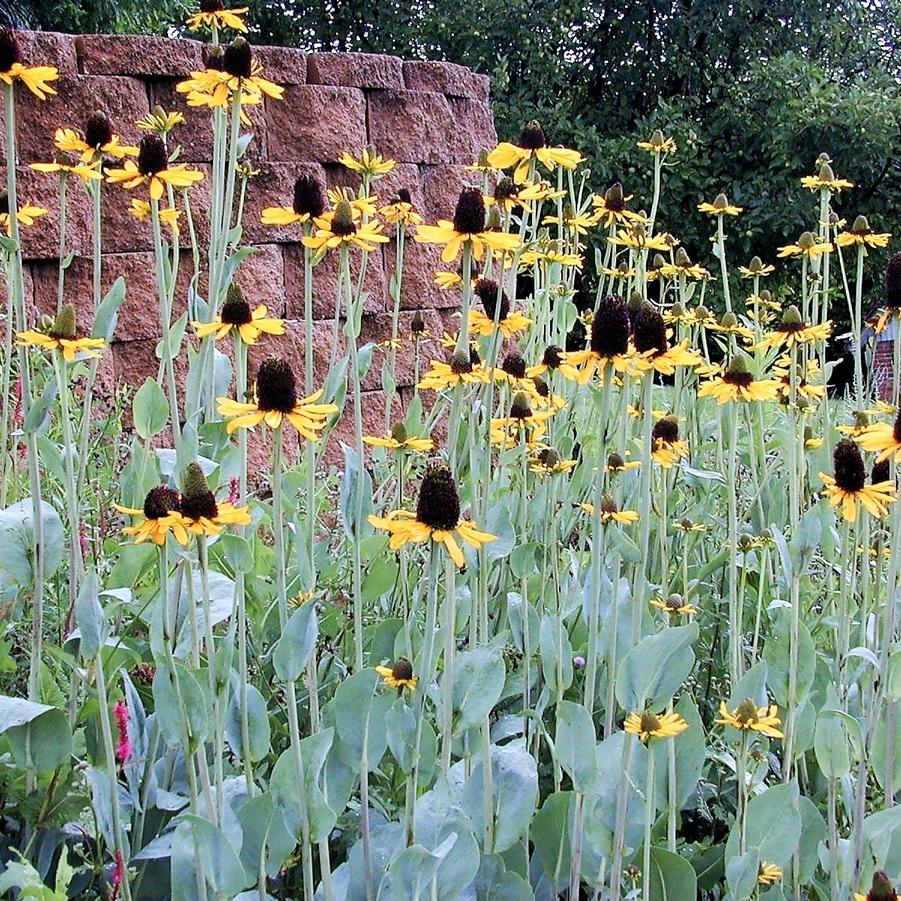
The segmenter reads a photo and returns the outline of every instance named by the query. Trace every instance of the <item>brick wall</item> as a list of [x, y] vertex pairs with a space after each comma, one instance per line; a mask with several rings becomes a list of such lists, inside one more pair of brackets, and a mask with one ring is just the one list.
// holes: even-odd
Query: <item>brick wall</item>
[[[285, 87], [285, 98], [250, 109], [255, 135], [248, 157], [261, 172], [248, 185], [244, 240], [260, 248], [243, 263], [236, 278], [252, 302], [265, 302], [273, 314], [289, 319], [288, 336], [268, 346], [302, 364], [303, 266], [295, 229], [262, 227], [258, 217], [264, 206], [290, 205], [294, 180], [301, 170], [314, 171], [326, 185], [357, 184], [356, 177], [334, 162], [341, 152], [372, 143], [399, 165], [376, 186], [383, 198], [406, 186], [426, 221], [451, 216], [460, 187], [474, 177], [464, 167], [496, 141], [486, 78], [450, 63], [406, 61], [396, 57], [364, 54], [305, 53], [291, 48], [255, 48], [266, 76]], [[21, 37], [25, 62], [59, 67], [58, 96], [41, 102], [22, 89], [18, 95], [20, 199], [47, 207], [51, 212], [24, 236], [27, 293], [42, 312], [54, 307], [59, 233], [57, 178], [29, 171], [27, 163], [53, 159], [53, 130], [61, 125], [81, 128], [92, 111], [105, 111], [125, 141], [136, 144], [141, 135], [132, 123], [157, 104], [183, 112], [187, 121], [173, 135], [183, 148], [180, 160], [208, 171], [211, 158], [209, 112], [189, 109], [174, 85], [191, 70], [202, 67], [200, 42], [153, 37], [24, 33]], [[112, 347], [104, 363], [102, 391], [124, 382], [135, 386], [158, 370], [154, 350], [161, 333], [153, 276], [153, 258], [149, 222], [133, 220], [126, 212], [130, 194], [117, 186], [104, 187], [103, 287], [124, 275], [129, 288]], [[428, 332], [439, 336], [459, 298], [437, 290], [432, 278], [440, 259], [435, 249], [407, 241], [403, 293], [404, 324], [414, 309], [423, 309]], [[69, 182], [68, 248], [76, 254], [67, 274], [67, 297], [79, 306], [90, 303], [91, 255], [90, 203], [79, 182]], [[369, 261], [363, 340], [380, 340], [390, 333], [389, 279], [394, 266], [391, 249], [374, 253]], [[317, 269], [314, 314], [318, 358], [327, 366], [334, 304], [335, 259], [326, 259]], [[208, 234], [204, 224], [209, 186], [203, 182], [191, 192], [202, 246]], [[175, 316], [183, 312], [191, 265], [189, 253], [183, 259]], [[364, 406], [371, 428], [379, 428], [382, 405], [372, 394]], [[404, 360], [398, 368], [401, 395], [409, 391], [413, 368]], [[381, 363], [376, 359], [364, 388], [377, 389]]]

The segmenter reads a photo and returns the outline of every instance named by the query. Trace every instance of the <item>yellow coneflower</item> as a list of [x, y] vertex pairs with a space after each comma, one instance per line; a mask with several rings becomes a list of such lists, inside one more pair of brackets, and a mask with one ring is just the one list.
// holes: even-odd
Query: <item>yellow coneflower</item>
[[339, 412], [336, 405], [318, 403], [322, 393], [321, 389], [310, 396], [298, 399], [294, 374], [289, 364], [281, 359], [270, 357], [261, 364], [257, 374], [255, 386], [255, 400], [250, 404], [223, 397], [217, 398], [219, 412], [230, 419], [226, 427], [229, 434], [239, 428], [253, 428], [262, 423], [272, 429], [279, 428], [286, 419], [305, 440], [317, 441], [327, 425], [328, 417]]
[[97, 163], [105, 153], [119, 161], [127, 156], [136, 156], [139, 152], [139, 148], [131, 145], [124, 145], [119, 136], [113, 133], [112, 124], [106, 114], [98, 112], [90, 116], [86, 124], [83, 138], [72, 128], [58, 128], [54, 135], [54, 144], [61, 152], [79, 154], [83, 164]]
[[771, 885], [783, 878], [783, 870], [780, 866], [764, 861], [760, 861], [757, 882], [762, 885]]
[[653, 606], [663, 611], [673, 618], [679, 615], [686, 615], [690, 616], [697, 613], [697, 607], [685, 601], [679, 593], [672, 593], [665, 598], [661, 597], [654, 598], [648, 603]]
[[542, 447], [529, 458], [530, 470], [541, 475], [550, 475], [568, 472], [575, 468], [578, 464], [577, 459], [564, 459], [553, 447]]
[[[638, 512], [633, 510], [621, 510], [615, 500], [609, 495], [605, 494], [602, 499], [601, 506], [601, 519], [602, 523], [607, 524], [611, 522], [616, 522], [622, 525], [629, 525], [638, 521], [640, 517]], [[591, 515], [595, 515], [595, 504], [588, 502], [584, 502], [577, 505], [583, 510]]]
[[571, 266], [581, 270], [584, 261], [582, 256], [577, 253], [564, 252], [556, 241], [540, 242], [538, 246], [525, 250], [520, 256], [520, 262], [523, 267], [528, 267], [537, 262], [547, 265], [557, 264], [561, 266]]
[[178, 188], [189, 188], [204, 178], [204, 174], [197, 170], [191, 169], [184, 164], [170, 166], [167, 150], [162, 140], [157, 134], [150, 134], [142, 138], [137, 161], [126, 159], [121, 169], [111, 169], [107, 171], [107, 178], [109, 182], [122, 185], [129, 190], [144, 186], [148, 188], [149, 195], [152, 200], [160, 200], [165, 194], [166, 184]]
[[227, 336], [233, 330], [237, 331], [242, 341], [249, 346], [255, 344], [262, 334], [277, 335], [285, 334], [284, 322], [280, 319], [267, 317], [267, 307], [261, 304], [252, 310], [241, 288], [234, 282], [228, 289], [227, 296], [220, 313], [209, 323], [191, 322], [196, 334], [200, 339], [215, 334], [215, 340], [219, 340]]
[[23, 64], [21, 50], [15, 32], [9, 28], [3, 28], [0, 32], [0, 81], [11, 86], [17, 81], [21, 81], [34, 95], [43, 101], [49, 95], [55, 95], [57, 91], [48, 84], [59, 79], [57, 67], [47, 66], [28, 67]]
[[684, 320], [687, 324], [706, 329], [714, 329], [719, 325], [718, 321], [709, 308], [704, 305], [699, 306], [686, 310], [686, 316]]
[[865, 894], [854, 892], [854, 901], [898, 901], [898, 896], [893, 883], [887, 873], [883, 870], [877, 870], [873, 875], [869, 892]]
[[434, 281], [442, 290], [446, 290], [457, 287], [462, 284], [463, 278], [459, 272], [439, 271], [435, 273]]
[[868, 415], [866, 411], [857, 410], [853, 412], [853, 423], [849, 424], [836, 424], [835, 429], [840, 433], [848, 437], [856, 439], [865, 431], [870, 427], [871, 423]]
[[407, 226], [415, 226], [422, 223], [422, 218], [414, 208], [410, 191], [406, 188], [400, 188], [387, 204], [379, 209], [379, 213], [386, 222], [393, 224]]
[[263, 225], [290, 225], [298, 223], [304, 223], [322, 216], [326, 208], [325, 195], [319, 182], [314, 176], [307, 174], [302, 174], [297, 177], [294, 185], [292, 206], [268, 207], [262, 210], [260, 219]]
[[617, 475], [632, 469], [638, 468], [642, 465], [640, 460], [626, 460], [624, 456], [628, 456], [628, 452], [624, 455], [617, 452], [612, 452], [608, 454], [604, 469], [608, 474]]
[[798, 256], [803, 256], [814, 259], [833, 250], [833, 244], [821, 241], [808, 231], [802, 234], [796, 243], [783, 246], [778, 248], [777, 257], [784, 258]]
[[135, 122], [136, 126], [143, 130], [150, 131], [161, 137], [165, 136], [177, 126], [185, 122], [184, 114], [177, 111], [167, 111], [160, 106], [155, 106], [152, 111]]
[[537, 160], [549, 171], [553, 171], [557, 165], [570, 170], [575, 169], [584, 159], [578, 151], [561, 147], [548, 147], [543, 129], [537, 121], [531, 120], [521, 132], [519, 145], [508, 142], [502, 142], [487, 155], [487, 164], [498, 169], [506, 169], [514, 167], [513, 179], [516, 184], [521, 184], [526, 180], [532, 159]]
[[186, 546], [190, 540], [185, 521], [180, 512], [180, 499], [178, 493], [163, 484], [153, 489], [147, 494], [142, 508], [134, 508], [113, 504], [114, 509], [123, 514], [143, 517], [139, 522], [122, 530], [125, 535], [134, 536], [134, 544], [141, 544], [148, 540], [159, 546], [164, 545], [169, 534], [181, 545]]
[[481, 260], [487, 247], [501, 253], [514, 251], [521, 244], [518, 235], [499, 231], [493, 231], [486, 228], [484, 197], [479, 189], [465, 188], [460, 195], [452, 221], [440, 219], [435, 226], [418, 225], [414, 239], [418, 242], [443, 246], [441, 257], [443, 262], [450, 263], [456, 260], [466, 245], [470, 247], [473, 258], [477, 261]]
[[828, 499], [830, 508], [841, 506], [842, 517], [849, 522], [856, 522], [861, 504], [873, 517], [882, 518], [888, 511], [888, 504], [897, 501], [894, 481], [883, 481], [876, 484], [866, 485], [866, 470], [860, 450], [854, 441], [844, 437], [837, 444], [833, 455], [834, 473], [830, 475], [822, 472], [817, 475], [825, 485], [823, 493]]
[[579, 370], [571, 363], [567, 362], [565, 352], [558, 345], [549, 345], [545, 349], [540, 363], [531, 366], [526, 369], [526, 375], [531, 378], [536, 378], [550, 372], [559, 371], [567, 379], [575, 381], [579, 378]]
[[458, 567], [464, 567], [466, 561], [463, 551], [457, 541], [457, 537], [470, 546], [477, 549], [487, 543], [496, 540], [496, 536], [478, 530], [473, 523], [461, 519], [460, 500], [456, 484], [448, 468], [439, 464], [427, 470], [421, 484], [416, 511], [394, 510], [385, 517], [369, 516], [368, 521], [374, 527], [388, 532], [390, 536], [389, 547], [393, 550], [398, 550], [408, 543], [421, 543], [433, 541], [444, 546], [451, 558]]
[[374, 147], [369, 146], [362, 148], [359, 159], [345, 150], [337, 161], [350, 170], [362, 175], [366, 175], [375, 180], [391, 172], [397, 165], [396, 161], [385, 158], [376, 152]]
[[411, 691], [415, 691], [418, 684], [418, 677], [414, 675], [413, 666], [407, 658], [398, 658], [390, 667], [381, 665], [374, 668], [376, 672], [382, 679], [387, 686], [397, 689], [400, 695], [405, 688]]
[[350, 203], [354, 220], [358, 221], [364, 217], [371, 217], [376, 215], [378, 208], [378, 196], [374, 194], [366, 195], [358, 194], [352, 188], [345, 186], [328, 188], [326, 193], [329, 201], [334, 208], [343, 201]]
[[716, 324], [709, 326], [710, 330], [721, 334], [732, 335], [747, 341], [752, 341], [755, 333], [749, 328], [741, 323], [736, 315], [731, 312], [726, 312]]
[[686, 517], [672, 523], [670, 527], [688, 533], [690, 532], [699, 533], [707, 531], [707, 526], [702, 523], [693, 521]]
[[737, 216], [743, 211], [743, 207], [735, 205], [729, 203], [728, 199], [724, 193], [719, 193], [712, 203], [708, 202], [703, 202], [697, 205], [698, 211], [709, 215], [722, 216], [728, 215], [733, 216]]
[[430, 364], [430, 370], [425, 373], [418, 384], [419, 389], [439, 391], [465, 384], [477, 382], [487, 382], [491, 376], [480, 361], [473, 362], [473, 355], [465, 352], [455, 352], [448, 363], [432, 360]]
[[79, 162], [72, 161], [71, 157], [67, 159], [64, 155], [59, 155], [55, 161], [42, 163], [43, 162], [30, 163], [28, 167], [35, 171], [49, 174], [54, 173], [78, 176], [85, 185], [93, 180], [103, 180], [103, 174], [99, 168]]
[[495, 330], [495, 320], [497, 316], [497, 329], [506, 339], [530, 326], [534, 322], [520, 311], [511, 309], [510, 300], [496, 280], [479, 277], [475, 282], [473, 288], [482, 305], [484, 312], [474, 309], [469, 312], [469, 330], [477, 335], [490, 336]]
[[409, 436], [403, 422], [398, 422], [392, 427], [391, 432], [383, 436], [363, 436], [363, 442], [371, 446], [381, 447], [396, 451], [429, 452], [433, 447], [433, 440], [429, 438]]
[[640, 141], [636, 143], [638, 147], [650, 153], [657, 155], [664, 155], [670, 153], [674, 153], [677, 149], [675, 140], [671, 137], [666, 137], [660, 129], [655, 129], [648, 141]]
[[668, 251], [671, 247], [670, 239], [667, 235], [660, 233], [649, 236], [645, 224], [641, 222], [636, 222], [629, 227], [620, 229], [614, 237], [607, 239], [615, 245], [628, 247], [634, 250], [647, 250]]
[[189, 78], [177, 83], [175, 91], [186, 94], [188, 106], [214, 108], [227, 107], [236, 96], [241, 105], [261, 103], [264, 96], [276, 100], [283, 100], [284, 88], [265, 78], [261, 64], [254, 57], [249, 43], [242, 37], [238, 37], [223, 49], [217, 48], [219, 52], [208, 57], [206, 70], [191, 72]]
[[780, 739], [784, 737], [782, 732], [778, 728], [781, 724], [781, 720], [778, 716], [778, 709], [777, 705], [762, 706], [758, 707], [752, 699], [746, 698], [731, 712], [727, 707], [725, 701], [721, 701], [719, 709], [721, 719], [714, 721], [741, 731], [754, 731], [769, 737]]
[[584, 212], [578, 213], [567, 203], [562, 210], [562, 215], [548, 215], [542, 220], [542, 225], [561, 225], [570, 232], [572, 236], [579, 237], [584, 236], [597, 225], [598, 220], [594, 213]]
[[192, 30], [228, 28], [246, 33], [247, 27], [243, 20], [249, 8], [247, 7], [226, 8], [222, 0], [200, 0], [198, 12], [191, 15], [186, 21], [188, 28]]
[[[591, 322], [588, 345], [585, 350], [561, 354], [562, 358], [569, 368], [560, 370], [564, 376], [581, 384], [587, 384], [598, 372], [602, 372], [609, 366], [620, 372], [631, 372], [635, 355], [629, 344], [630, 325], [628, 307], [624, 299], [616, 295], [609, 295], [602, 299]], [[573, 379], [573, 366], [577, 368]]]
[[[812, 401], [818, 402], [826, 396], [826, 385], [816, 382], [821, 372], [818, 361], [811, 356], [806, 362], [797, 361], [795, 367], [795, 388], [798, 395]], [[791, 355], [785, 354], [774, 361], [772, 373], [774, 378], [780, 382], [779, 391], [780, 400], [786, 401], [790, 398], [791, 390]]]
[[664, 262], [657, 270], [660, 275], [669, 278], [681, 276], [697, 280], [705, 280], [711, 277], [709, 271], [699, 264], [693, 263], [684, 248], [680, 247], [675, 254], [673, 263]]
[[[174, 208], [167, 207], [159, 209], [159, 217], [161, 222], [169, 227], [174, 236], [178, 236], [180, 233], [179, 220], [181, 215], [181, 211]], [[152, 211], [150, 203], [134, 197], [130, 202], [128, 213], [136, 219], [144, 219], [150, 216]]]
[[506, 447], [524, 442], [531, 448], [545, 435], [547, 421], [554, 416], [555, 411], [549, 409], [534, 411], [529, 398], [525, 392], [517, 391], [513, 398], [508, 416], [491, 419], [489, 433], [490, 443]]
[[[21, 227], [29, 227], [35, 224], [36, 220], [48, 213], [47, 209], [28, 202], [17, 207], [16, 222]], [[9, 237], [12, 225], [9, 211], [9, 197], [4, 191], [0, 196], [0, 226]]]
[[343, 245], [352, 245], [369, 252], [373, 251], [378, 244], [389, 242], [389, 237], [382, 233], [382, 224], [376, 221], [357, 223], [351, 202], [342, 199], [333, 212], [326, 213], [314, 219], [316, 230], [314, 234], [302, 237], [301, 241], [305, 246], [315, 250], [318, 256], [324, 255], [328, 250], [337, 248]]
[[625, 280], [634, 277], [637, 271], [634, 267], [630, 267], [627, 263], [622, 262], [614, 268], [606, 267], [601, 268], [602, 273], [612, 278], [619, 280]]
[[868, 426], [859, 433], [856, 439], [858, 444], [865, 450], [878, 453], [877, 462], [881, 463], [887, 461], [893, 456], [896, 463], [901, 463], [901, 412], [896, 417], [893, 424], [882, 422]]
[[712, 377], [698, 386], [698, 397], [714, 397], [719, 404], [730, 402], [770, 401], [777, 399], [780, 383], [772, 379], [757, 380], [748, 370], [745, 358], [740, 355], [735, 355], [727, 368], [721, 375]]
[[892, 233], [876, 233], [870, 228], [867, 216], [857, 215], [850, 230], [839, 233], [835, 238], [836, 245], [842, 247], [856, 245], [862, 245], [873, 248], [883, 248], [887, 247], [892, 237]]
[[836, 177], [831, 166], [831, 161], [826, 154], [821, 154], [816, 161], [816, 174], [801, 177], [800, 182], [802, 186], [813, 191], [827, 189], [832, 191], [839, 192], [844, 189], [853, 187], [853, 183], [848, 180]]
[[44, 330], [27, 330], [16, 334], [16, 342], [17, 346], [33, 346], [60, 352], [67, 363], [73, 362], [80, 357], [100, 359], [106, 343], [102, 338], [77, 337], [77, 326], [74, 308], [71, 304], [66, 304], [55, 318], [46, 322]]
[[208, 486], [201, 468], [197, 463], [193, 462], [187, 466], [184, 479], [184, 486], [180, 499], [179, 510], [184, 527], [190, 532], [199, 536], [214, 536], [220, 534], [226, 525], [250, 525], [251, 518], [247, 507], [236, 507], [228, 502], [218, 502]]
[[777, 326], [752, 348], [756, 350], [781, 347], [791, 348], [796, 345], [825, 340], [831, 335], [832, 326], [831, 320], [817, 325], [808, 325], [802, 320], [799, 310], [794, 306], [790, 306], [784, 311], [781, 323]]
[[649, 303], [643, 302], [632, 320], [632, 343], [636, 352], [631, 361], [631, 371], [653, 370], [663, 375], [673, 375], [677, 367], [694, 367], [702, 362], [702, 356], [689, 348], [687, 340], [674, 345], [670, 345], [670, 336], [662, 315]]
[[678, 460], [688, 456], [689, 450], [687, 442], [679, 439], [678, 418], [671, 414], [663, 417], [654, 423], [652, 430], [652, 448], [651, 455], [653, 460], [665, 468], [671, 468]]
[[643, 214], [630, 210], [627, 205], [634, 195], [624, 195], [622, 184], [616, 181], [603, 195], [593, 195], [592, 202], [594, 210], [594, 220], [608, 228], [613, 225], [627, 225], [634, 222], [645, 222], [646, 218]]
[[764, 264], [762, 260], [759, 256], [754, 256], [749, 263], [747, 267], [739, 265], [738, 270], [743, 278], [766, 277], [775, 271], [775, 266], [768, 264]]
[[624, 722], [624, 729], [627, 733], [637, 735], [642, 743], [646, 744], [652, 739], [665, 739], [677, 736], [689, 728], [689, 725], [681, 715], [673, 712], [664, 712], [655, 714], [649, 710], [629, 713]]

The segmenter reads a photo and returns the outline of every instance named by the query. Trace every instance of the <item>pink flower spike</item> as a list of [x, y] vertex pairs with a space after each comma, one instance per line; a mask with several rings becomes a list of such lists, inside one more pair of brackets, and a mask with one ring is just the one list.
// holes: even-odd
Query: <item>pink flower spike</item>
[[131, 746], [128, 734], [128, 728], [129, 716], [127, 704], [124, 699], [119, 699], [114, 706], [113, 712], [116, 720], [117, 734], [117, 744], [115, 752], [116, 759], [118, 763], [123, 764], [127, 762], [131, 755]]

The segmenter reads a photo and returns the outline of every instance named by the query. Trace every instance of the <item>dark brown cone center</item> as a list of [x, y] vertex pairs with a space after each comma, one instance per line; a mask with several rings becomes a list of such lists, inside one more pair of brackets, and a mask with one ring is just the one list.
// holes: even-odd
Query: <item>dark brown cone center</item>
[[620, 296], [608, 295], [600, 304], [591, 324], [590, 349], [604, 359], [625, 354], [628, 350], [629, 328], [629, 316], [627, 303]]
[[678, 440], [679, 436], [678, 425], [677, 421], [668, 417], [664, 417], [655, 423], [652, 430], [652, 436], [655, 441], [660, 440], [670, 445]]
[[392, 675], [396, 680], [405, 681], [412, 679], [413, 675], [413, 668], [411, 662], [404, 658], [398, 658], [392, 666]]
[[462, 191], [458, 200], [453, 220], [453, 224], [455, 231], [461, 234], [477, 234], [483, 232], [485, 228], [485, 211], [484, 198], [481, 191], [475, 188], [467, 188]]
[[662, 316], [658, 311], [649, 305], [645, 305], [636, 316], [633, 331], [633, 339], [636, 349], [640, 354], [653, 350], [654, 356], [665, 353], [669, 347], [666, 335], [666, 326]]
[[293, 209], [296, 214], [314, 217], [321, 216], [325, 208], [325, 197], [319, 183], [313, 176], [302, 174], [295, 180], [293, 199]]
[[144, 136], [141, 140], [137, 164], [140, 173], [144, 175], [153, 175], [166, 169], [168, 165], [168, 157], [165, 146], [161, 138], [154, 134]]
[[171, 512], [179, 509], [179, 495], [169, 487], [160, 485], [147, 493], [143, 506], [144, 517], [155, 520], [162, 518]]
[[221, 313], [221, 320], [223, 323], [237, 326], [247, 324], [252, 321], [252, 312], [249, 303], [242, 297], [240, 298], [228, 298], [223, 305]]
[[444, 466], [429, 469], [423, 478], [417, 503], [416, 520], [433, 529], [443, 531], [453, 530], [460, 521], [460, 501], [456, 485], [450, 471]]
[[8, 72], [15, 63], [20, 63], [22, 60], [21, 50], [15, 32], [11, 29], [5, 28], [0, 31], [0, 72]]
[[836, 446], [833, 459], [834, 465], [834, 476], [837, 487], [847, 492], [853, 493], [858, 492], [864, 488], [866, 480], [866, 470], [861, 453], [856, 443], [849, 439], [842, 439]]
[[257, 404], [260, 411], [275, 411], [283, 413], [288, 413], [292, 411], [297, 402], [297, 392], [295, 376], [290, 366], [286, 361], [276, 358], [269, 358], [260, 365], [256, 382]]
[[198, 520], [202, 518], [215, 519], [218, 514], [218, 508], [214, 494], [210, 490], [206, 489], [182, 495], [180, 512], [189, 519]]

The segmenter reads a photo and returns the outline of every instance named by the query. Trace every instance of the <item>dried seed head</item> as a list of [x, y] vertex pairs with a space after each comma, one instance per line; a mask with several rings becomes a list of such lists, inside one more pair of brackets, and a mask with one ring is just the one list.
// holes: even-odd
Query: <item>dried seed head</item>
[[727, 196], [723, 193], [719, 193], [715, 198], [712, 205], [716, 210], [720, 211], [725, 209], [729, 205]]
[[168, 165], [168, 156], [165, 145], [161, 138], [155, 134], [148, 134], [141, 139], [137, 164], [138, 169], [142, 175], [151, 176], [166, 169]]
[[666, 333], [666, 326], [662, 316], [652, 305], [646, 304], [635, 317], [633, 327], [633, 340], [636, 350], [640, 353], [654, 351], [653, 356], [665, 353], [669, 348]]
[[680, 319], [686, 315], [686, 311], [684, 307], [680, 302], [676, 302], [673, 306], [671, 310], [671, 314], [674, 319]]
[[866, 470], [860, 450], [856, 443], [848, 438], [844, 438], [837, 443], [833, 456], [835, 485], [846, 492], [855, 493], [864, 488], [866, 480]]
[[834, 172], [829, 162], [824, 161], [819, 164], [818, 174], [819, 178], [824, 181], [834, 181]]
[[629, 328], [629, 312], [626, 304], [622, 298], [616, 295], [609, 295], [602, 299], [592, 321], [589, 348], [603, 359], [625, 354], [628, 350]]
[[625, 461], [622, 455], [617, 452], [612, 452], [608, 454], [606, 467], [613, 471], [619, 471], [625, 468]]
[[53, 321], [48, 331], [49, 336], [56, 339], [76, 339], [77, 329], [75, 311], [72, 304], [65, 304]]
[[239, 36], [232, 41], [226, 48], [223, 57], [223, 70], [234, 77], [247, 78], [251, 77], [253, 59], [250, 44], [243, 38]]
[[523, 420], [530, 418], [532, 415], [531, 405], [528, 396], [523, 392], [517, 392], [512, 401], [510, 411], [510, 417], [514, 419]]
[[405, 681], [412, 679], [413, 675], [413, 667], [410, 661], [405, 658], [398, 658], [394, 663], [392, 667], [392, 675], [396, 680]]
[[331, 226], [332, 233], [343, 237], [357, 233], [357, 228], [353, 218], [353, 208], [351, 204], [348, 200], [342, 200], [336, 205]]
[[607, 514], [615, 514], [619, 512], [619, 508], [614, 498], [610, 495], [605, 493], [602, 498], [601, 503], [601, 512]]
[[625, 202], [622, 184], [616, 181], [605, 193], [604, 198], [604, 204], [607, 210], [618, 212], [622, 212], [625, 208]]
[[9, 28], [3, 28], [0, 32], [0, 72], [8, 72], [14, 64], [22, 62], [22, 56], [21, 51], [15, 31]]
[[561, 355], [563, 351], [558, 345], [548, 345], [545, 350], [542, 359], [542, 363], [550, 370], [555, 370], [560, 366], [563, 360]]
[[652, 438], [656, 441], [660, 441], [671, 444], [679, 440], [678, 418], [674, 415], [666, 415], [655, 423], [652, 430]]
[[764, 289], [759, 292], [759, 297], [762, 303], [772, 303], [772, 293], [768, 289]]
[[692, 262], [687, 252], [683, 247], [679, 247], [676, 252], [674, 259], [676, 265], [685, 268], [692, 266]]
[[416, 520], [436, 530], [448, 531], [456, 528], [460, 518], [460, 502], [457, 487], [449, 468], [443, 465], [438, 465], [429, 468], [424, 475], [419, 494], [416, 513]]
[[765, 268], [762, 259], [758, 256], [754, 256], [748, 265], [747, 269], [753, 274], [759, 274]]
[[781, 323], [776, 329], [778, 331], [788, 333], [800, 331], [805, 328], [805, 324], [798, 309], [795, 305], [791, 305], [784, 310]]
[[453, 219], [454, 230], [461, 234], [475, 234], [485, 231], [485, 211], [484, 198], [480, 189], [474, 188], [464, 188], [460, 193]]
[[667, 260], [663, 255], [659, 253], [655, 253], [652, 260], [652, 270], [658, 270], [667, 264]]
[[526, 378], [526, 364], [524, 359], [518, 351], [510, 351], [503, 360], [501, 368], [508, 375], [518, 379]]
[[725, 312], [720, 320], [720, 326], [727, 329], [735, 328], [738, 324], [737, 316], [732, 312]]
[[143, 506], [143, 513], [146, 518], [156, 520], [162, 518], [171, 512], [179, 510], [180, 502], [177, 492], [165, 485], [160, 485], [148, 491]]
[[[504, 321], [510, 313], [510, 301], [506, 294], [499, 287], [498, 282], [492, 279], [479, 278], [475, 283], [474, 289], [482, 305], [486, 316], [493, 320], [497, 317], [498, 321]], [[500, 290], [500, 309], [498, 313], [497, 306], [499, 290]]]
[[290, 365], [284, 360], [274, 357], [270, 357], [261, 363], [256, 377], [256, 387], [257, 405], [261, 411], [275, 411], [288, 414], [293, 409], [297, 402], [297, 392], [295, 375]]
[[628, 312], [631, 319], [633, 320], [638, 313], [647, 303], [640, 292], [633, 290], [630, 294], [628, 300]]
[[197, 520], [202, 518], [215, 519], [218, 514], [218, 508], [215, 497], [209, 488], [201, 467], [195, 462], [191, 462], [186, 468], [183, 481], [184, 485], [182, 493], [180, 510], [188, 519]]
[[108, 116], [103, 111], [97, 111], [88, 118], [85, 127], [85, 143], [94, 148], [99, 148], [107, 144], [111, 141], [113, 136], [112, 129], [112, 124]]
[[416, 310], [413, 315], [411, 321], [411, 333], [416, 336], [422, 335], [425, 331], [425, 326], [421, 311]]
[[326, 206], [325, 196], [318, 180], [310, 174], [300, 174], [295, 182], [293, 196], [293, 210], [298, 215], [307, 215], [311, 217], [321, 216]]
[[407, 204], [412, 205], [412, 198], [410, 190], [406, 187], [402, 187], [397, 190], [396, 195], [398, 201]]
[[220, 316], [222, 322], [228, 324], [237, 326], [250, 323], [253, 319], [249, 303], [245, 299], [242, 289], [237, 283], [233, 282], [228, 287], [226, 299], [223, 304]]
[[901, 308], [901, 250], [892, 255], [889, 260], [887, 265], [885, 277], [885, 305], [891, 308]]
[[546, 146], [546, 140], [544, 132], [540, 123], [536, 120], [531, 120], [522, 131], [520, 137], [520, 146], [525, 149], [532, 150], [540, 149]]
[[471, 354], [467, 354], [465, 350], [460, 351], [455, 351], [452, 356], [449, 364], [452, 372], [457, 375], [467, 374], [472, 372], [474, 366]]

